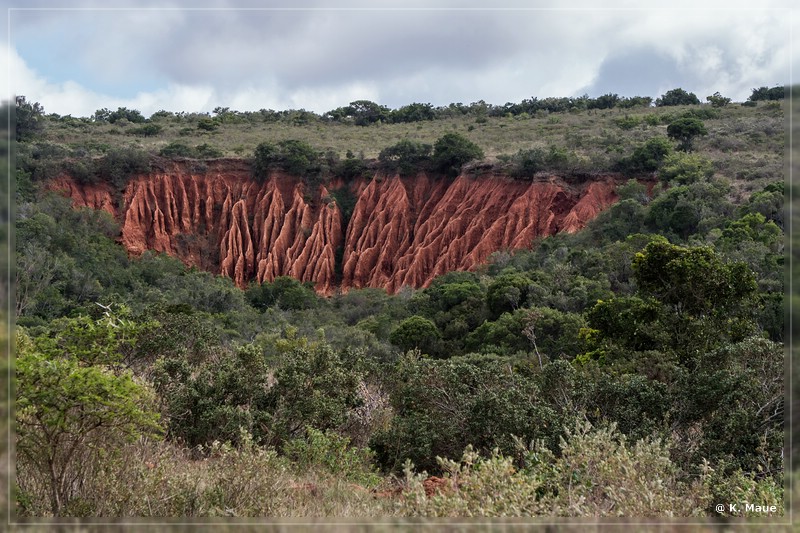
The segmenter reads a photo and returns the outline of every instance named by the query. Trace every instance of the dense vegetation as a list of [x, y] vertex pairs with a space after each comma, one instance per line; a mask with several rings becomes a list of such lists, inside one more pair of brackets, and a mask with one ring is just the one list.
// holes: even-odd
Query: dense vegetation
[[[303, 111], [241, 113], [219, 108], [212, 118], [160, 112], [147, 119], [134, 110], [100, 111], [89, 119], [45, 115], [40, 105], [17, 100], [18, 163], [16, 177], [17, 448], [16, 507], [20, 516], [81, 516], [410, 515], [709, 516], [718, 502], [755, 502], [783, 509], [784, 367], [784, 199], [782, 106], [754, 89], [755, 108], [731, 103], [717, 93], [700, 106], [695, 95], [676, 89], [657, 99], [616, 97], [532, 100], [504, 106], [454, 104], [443, 109], [416, 103], [394, 111], [364, 100], [319, 116]], [[589, 171], [616, 171], [633, 178], [656, 174], [661, 182], [650, 193], [634, 178], [619, 189], [620, 201], [577, 234], [548, 237], [514, 253], [499, 251], [477, 272], [448, 272], [426, 288], [389, 295], [381, 289], [360, 289], [322, 299], [307, 285], [286, 277], [239, 291], [229, 279], [189, 269], [170, 257], [149, 252], [132, 260], [116, 242], [119, 224], [105, 213], [72, 209], [68, 201], [41, 186], [63, 169], [84, 180], [108, 180], [120, 189], [130, 175], [146, 170], [155, 156], [201, 158], [213, 154], [252, 156], [255, 178], [277, 166], [308, 175], [353, 177], [374, 169], [411, 174], [421, 168], [444, 176], [484, 158], [516, 179], [530, 179], [537, 171], [576, 176]], [[320, 145], [308, 137], [282, 135], [335, 126], [343, 142], [371, 135], [370, 148]], [[253, 145], [222, 146], [259, 123], [277, 130]], [[162, 125], [129, 145], [129, 123]], [[381, 134], [385, 127], [420, 125], [420, 137]], [[505, 126], [512, 141], [487, 142], [481, 131]], [[518, 123], [531, 130], [520, 140], [510, 125]]]

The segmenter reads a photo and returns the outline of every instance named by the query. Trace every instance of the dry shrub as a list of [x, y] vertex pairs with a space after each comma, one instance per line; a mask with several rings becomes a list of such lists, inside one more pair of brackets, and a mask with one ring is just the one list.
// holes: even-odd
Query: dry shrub
[[679, 481], [679, 469], [670, 461], [667, 447], [656, 440], [641, 440], [630, 446], [614, 427], [594, 428], [584, 420], [562, 440], [560, 458], [539, 444], [525, 449], [525, 468], [515, 469], [512, 458], [494, 452], [490, 458], [482, 458], [469, 447], [460, 462], [439, 459], [450, 485], [443, 491], [427, 496], [423, 487], [424, 474], [413, 474], [409, 464], [406, 470], [407, 493], [399, 504], [401, 514], [436, 516], [615, 516], [646, 517], [703, 516], [710, 500], [706, 474], [691, 483]]
[[[164, 442], [141, 441], [121, 451], [119, 460], [104, 463], [90, 482], [86, 484], [80, 497], [72, 502], [65, 514], [75, 516], [132, 517], [344, 517], [386, 515], [389, 509], [385, 500], [375, 498], [371, 491], [350, 481], [343, 476], [335, 476], [315, 468], [300, 474], [296, 472], [291, 462], [273, 450], [254, 445], [250, 436], [245, 434], [239, 447], [216, 443], [204, 449], [189, 450]], [[42, 499], [46, 509], [46, 494], [27, 494], [27, 498]], [[31, 509], [43, 507], [29, 503]]]

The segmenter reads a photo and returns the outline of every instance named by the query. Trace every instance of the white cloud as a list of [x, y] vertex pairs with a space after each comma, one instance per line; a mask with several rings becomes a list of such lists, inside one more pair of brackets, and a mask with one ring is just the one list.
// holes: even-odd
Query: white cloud
[[[86, 116], [99, 108], [134, 107], [146, 115], [161, 109], [177, 111], [209, 111], [220, 105], [242, 110], [302, 108], [323, 112], [357, 99], [371, 99], [395, 108], [414, 101], [441, 104], [482, 100], [498, 104], [525, 98], [576, 95], [593, 88], [631, 95], [643, 86], [653, 98], [681, 83], [701, 98], [717, 90], [736, 99], [746, 99], [752, 87], [787, 82], [789, 62], [797, 62], [797, 43], [792, 50], [786, 38], [792, 19], [785, 12], [721, 10], [707, 11], [688, 1], [679, 8], [653, 10], [529, 11], [344, 12], [162, 11], [78, 13], [25, 12], [13, 33], [30, 47], [38, 35], [51, 39], [44, 48], [9, 50], [0, 45], [12, 85], [11, 90], [43, 104], [48, 112]], [[651, 57], [660, 67], [620, 75], [627, 58], [645, 63]], [[47, 59], [62, 61], [57, 70], [47, 66]], [[212, 6], [223, 7], [227, 2], [213, 2]]]

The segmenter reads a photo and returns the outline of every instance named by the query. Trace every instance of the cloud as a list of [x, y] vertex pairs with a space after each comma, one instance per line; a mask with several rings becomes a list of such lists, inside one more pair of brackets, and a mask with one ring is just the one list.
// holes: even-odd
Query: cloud
[[679, 85], [702, 97], [717, 90], [736, 99], [746, 99], [752, 87], [788, 82], [788, 67], [797, 57], [787, 40], [791, 18], [785, 12], [694, 9], [521, 11], [497, 10], [319, 10], [293, 11], [227, 10], [224, 0], [204, 4], [215, 10], [23, 11], [13, 13], [11, 61], [16, 91], [42, 102], [48, 111], [85, 116], [100, 107], [134, 107], [146, 114], [162, 109], [207, 112], [220, 105], [242, 110], [301, 108], [323, 112], [357, 99], [370, 99], [395, 108], [416, 101], [443, 105], [481, 100], [498, 104], [533, 97], [612, 93], [656, 96]]

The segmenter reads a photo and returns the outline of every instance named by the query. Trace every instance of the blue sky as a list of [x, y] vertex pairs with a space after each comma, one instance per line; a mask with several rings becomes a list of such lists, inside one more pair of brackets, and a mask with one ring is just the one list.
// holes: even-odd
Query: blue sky
[[288, 3], [305, 9], [249, 9], [272, 5], [268, 2], [212, 0], [190, 4], [203, 10], [189, 10], [180, 2], [135, 2], [122, 11], [97, 9], [115, 4], [90, 0], [60, 4], [73, 10], [49, 9], [46, 2], [6, 0], [10, 32], [2, 42], [8, 91], [42, 103], [46, 111], [85, 117], [100, 108], [131, 107], [148, 115], [160, 109], [175, 111], [209, 111], [218, 106], [242, 110], [302, 108], [322, 113], [357, 99], [369, 99], [394, 108], [413, 102], [428, 102], [436, 105], [483, 100], [497, 105], [533, 97], [615, 94], [657, 96], [672, 88], [683, 87], [702, 98], [717, 91], [738, 101], [746, 99], [754, 87], [790, 83], [792, 69], [798, 72], [798, 14], [787, 1], [747, 2], [669, 2], [669, 8], [637, 9], [642, 3], [618, 1], [599, 9], [591, 2], [539, 4], [517, 1], [503, 4], [504, 9], [486, 9], [478, 2], [404, 2], [401, 10], [380, 2], [347, 3], [345, 10], [324, 2]]

